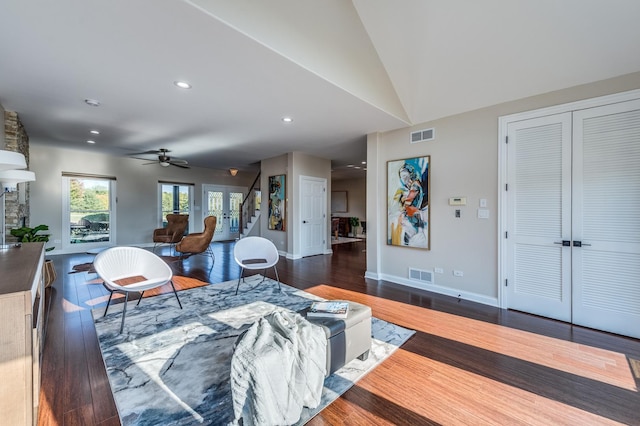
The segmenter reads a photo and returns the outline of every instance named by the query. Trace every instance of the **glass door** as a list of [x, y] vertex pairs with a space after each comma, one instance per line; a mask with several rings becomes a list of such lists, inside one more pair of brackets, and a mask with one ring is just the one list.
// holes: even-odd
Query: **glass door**
[[234, 240], [239, 238], [240, 232], [239, 226], [240, 218], [240, 208], [244, 195], [244, 189], [240, 187], [205, 185], [203, 187], [204, 194], [203, 199], [203, 210], [207, 216], [214, 216], [217, 218], [213, 241], [219, 241]]

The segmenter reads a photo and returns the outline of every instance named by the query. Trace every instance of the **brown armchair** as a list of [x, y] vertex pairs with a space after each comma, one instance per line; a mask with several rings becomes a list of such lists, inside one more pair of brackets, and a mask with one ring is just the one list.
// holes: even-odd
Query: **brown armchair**
[[155, 229], [153, 233], [154, 251], [155, 252], [157, 246], [163, 244], [168, 244], [172, 247], [174, 247], [176, 243], [180, 242], [183, 236], [188, 224], [189, 215], [183, 214], [167, 214], [167, 226], [163, 228]]
[[216, 225], [217, 218], [214, 216], [209, 216], [204, 219], [204, 231], [200, 233], [193, 233], [186, 236], [176, 245], [175, 250], [183, 254], [206, 254], [212, 257], [211, 269], [215, 261], [215, 257], [213, 252], [210, 247], [210, 244], [212, 240]]

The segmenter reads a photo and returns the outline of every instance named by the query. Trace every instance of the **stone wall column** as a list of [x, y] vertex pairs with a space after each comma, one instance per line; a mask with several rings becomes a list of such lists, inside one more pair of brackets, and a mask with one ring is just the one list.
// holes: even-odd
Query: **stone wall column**
[[[5, 200], [5, 220], [6, 242], [14, 242], [17, 240], [10, 234], [10, 230], [24, 225], [29, 226], [29, 183], [20, 183], [17, 191], [4, 194]], [[29, 166], [29, 139], [27, 133], [16, 112], [8, 111], [4, 111], [4, 121], [5, 139], [2, 149], [22, 153], [25, 157], [28, 170]]]

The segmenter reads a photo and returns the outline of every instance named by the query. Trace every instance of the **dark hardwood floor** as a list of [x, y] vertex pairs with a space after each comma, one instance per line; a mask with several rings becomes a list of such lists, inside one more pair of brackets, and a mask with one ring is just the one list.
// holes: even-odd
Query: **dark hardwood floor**
[[[365, 242], [333, 245], [334, 255], [315, 256], [293, 261], [281, 258], [277, 268], [282, 282], [327, 298], [345, 298], [371, 305], [374, 316], [416, 330], [416, 334], [388, 359], [312, 420], [310, 425], [365, 424], [540, 424], [621, 424], [640, 425], [640, 380], [633, 375], [631, 365], [640, 359], [640, 341], [512, 311], [508, 311], [385, 282], [365, 279]], [[84, 272], [69, 274], [74, 265], [92, 261], [93, 255], [52, 255], [58, 278], [47, 292], [49, 307], [43, 359], [39, 425], [120, 425], [99, 349], [90, 310], [105, 305], [108, 293], [95, 279], [97, 275]], [[238, 278], [239, 271], [232, 254], [233, 243], [214, 243], [215, 263], [210, 276], [207, 256], [197, 256], [171, 263], [175, 274], [215, 283]]]

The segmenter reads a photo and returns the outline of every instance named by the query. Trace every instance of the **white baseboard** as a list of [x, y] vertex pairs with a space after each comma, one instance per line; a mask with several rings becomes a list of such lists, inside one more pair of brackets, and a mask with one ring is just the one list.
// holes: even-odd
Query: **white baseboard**
[[374, 273], [368, 271], [364, 273], [366, 278], [377, 280], [383, 280], [407, 286], [453, 297], [495, 307], [500, 307], [497, 298], [490, 297], [470, 292], [448, 287], [441, 286], [433, 284], [426, 284], [418, 282], [405, 278], [391, 275]]

